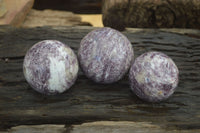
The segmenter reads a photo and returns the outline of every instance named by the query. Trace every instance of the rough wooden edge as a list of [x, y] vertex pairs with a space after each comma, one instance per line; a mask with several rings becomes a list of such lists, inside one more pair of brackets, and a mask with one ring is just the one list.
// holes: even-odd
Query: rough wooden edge
[[24, 8], [20, 11], [21, 13], [15, 16], [15, 17], [11, 23], [12, 25], [19, 26], [23, 23], [26, 17], [26, 16], [29, 12], [33, 6], [34, 2], [35, 1], [31, 1], [27, 3], [26, 2], [26, 6], [29, 8]]
[[55, 125], [51, 124], [41, 125], [24, 125], [13, 127], [7, 131], [1, 132], [0, 133], [23, 133], [27, 132], [32, 133], [42, 132], [55, 133], [94, 133], [119, 133], [133, 133], [131, 132], [140, 133], [180, 133], [178, 132], [185, 133], [200, 132], [200, 129], [192, 130], [168, 130], [159, 126], [153, 124], [149, 122], [140, 122], [120, 121], [98, 121], [96, 122], [85, 123], [78, 125], [67, 126], [63, 125]]
[[[18, 27], [23, 23], [25, 18], [26, 18], [26, 16], [31, 9], [34, 3], [34, 0], [17, 0], [19, 1], [15, 0], [7, 0], [6, 2], [5, 0], [6, 9], [7, 7], [7, 12], [4, 16], [0, 18], [0, 24], [2, 25], [6, 24], [10, 24], [10, 25]], [[21, 4], [19, 5], [15, 4], [18, 2]]]

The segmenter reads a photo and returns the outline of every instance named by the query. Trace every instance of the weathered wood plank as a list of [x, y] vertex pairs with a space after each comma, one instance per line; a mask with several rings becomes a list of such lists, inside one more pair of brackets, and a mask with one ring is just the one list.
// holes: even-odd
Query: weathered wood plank
[[37, 10], [31, 9], [26, 18], [21, 26], [22, 27], [30, 27], [28, 28], [34, 27], [51, 26], [85, 26], [91, 26], [91, 24], [87, 22], [83, 22], [81, 21], [81, 17], [71, 12], [67, 11], [49, 10], [50, 9], [42, 10]]
[[80, 70], [78, 79], [73, 87], [69, 91], [57, 96], [44, 96], [32, 90], [25, 80], [22, 71], [23, 58], [27, 50], [36, 42], [46, 39], [57, 39], [69, 45], [77, 52], [80, 41], [88, 32], [95, 28], [89, 27], [45, 27], [26, 29], [19, 29], [8, 27], [0, 27], [0, 125], [0, 129], [5, 129], [16, 125], [39, 124], [73, 124], [91, 121], [103, 120], [128, 121], [133, 121], [152, 122], [153, 124], [161, 126], [167, 129], [191, 130], [200, 129], [200, 65], [199, 61], [200, 53], [200, 38], [198, 38], [200, 32], [198, 30], [192, 31], [181, 31], [174, 33], [175, 29], [169, 30], [139, 29], [129, 29], [123, 33], [127, 36], [132, 43], [135, 50], [135, 57], [147, 51], [155, 50], [163, 52], [169, 55], [176, 63], [180, 71], [180, 82], [176, 92], [166, 101], [160, 103], [154, 104], [144, 102], [137, 98], [130, 90], [127, 76], [122, 80], [114, 84], [108, 85], [102, 85], [94, 83], [85, 77]]
[[200, 20], [199, 18], [200, 14], [200, 1], [196, 0], [103, 0], [102, 9], [103, 18], [103, 22], [104, 26], [107, 26], [112, 27], [119, 30], [124, 30], [125, 27], [149, 28], [171, 28], [175, 27], [180, 28], [195, 28], [200, 29], [200, 24], [199, 26]]
[[[34, 133], [46, 132], [51, 133], [64, 133], [62, 132], [69, 133], [134, 133], [159, 133], [180, 133], [180, 130], [173, 130], [167, 129], [169, 130], [163, 129], [163, 128], [156, 125], [154, 125], [149, 122], [138, 122], [122, 121], [118, 122], [114, 121], [97, 121], [99, 122], [84, 123], [80, 125], [75, 125], [67, 126], [67, 127], [64, 125], [48, 125], [50, 124], [44, 125], [39, 125], [27, 126], [23, 125], [21, 126], [13, 127], [7, 132], [4, 133], [27, 133], [25, 132]], [[189, 130], [181, 130], [181, 133], [200, 132], [200, 130], [196, 129], [198, 130], [187, 131]]]
[[[3, 13], [0, 17], [0, 25], [10, 25], [19, 27], [24, 21], [27, 15], [31, 9], [34, 3], [34, 0], [0, 0], [0, 13], [1, 15], [3, 8], [4, 10], [4, 15]], [[5, 11], [6, 9], [6, 13]]]

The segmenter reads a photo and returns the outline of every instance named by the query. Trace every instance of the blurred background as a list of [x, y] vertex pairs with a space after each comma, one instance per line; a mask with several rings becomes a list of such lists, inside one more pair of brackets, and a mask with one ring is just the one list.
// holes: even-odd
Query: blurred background
[[103, 26], [102, 21], [101, 8], [102, 4], [102, 0], [0, 0], [0, 23], [1, 25], [6, 24], [12, 25], [18, 27], [27, 27], [48, 26], [70, 26], [85, 25], [90, 26], [101, 27]]
[[101, 27], [106, 26], [114, 28], [119, 30], [123, 30], [127, 27], [140, 28], [189, 28], [200, 29], [200, 1], [196, 0], [0, 0], [0, 24], [3, 25], [7, 24], [12, 25], [18, 27], [26, 27], [49, 26], [88, 26]]

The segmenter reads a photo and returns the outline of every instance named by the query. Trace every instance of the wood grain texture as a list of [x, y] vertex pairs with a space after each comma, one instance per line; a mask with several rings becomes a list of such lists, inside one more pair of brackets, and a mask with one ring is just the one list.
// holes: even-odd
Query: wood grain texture
[[200, 30], [177, 30], [173, 29], [169, 30], [160, 29], [129, 29], [122, 33], [126, 35], [133, 45], [135, 53], [135, 58], [147, 51], [159, 51], [168, 55], [174, 60], [178, 67], [180, 72], [180, 83], [175, 93], [166, 101], [160, 103], [154, 104], [144, 102], [135, 96], [130, 90], [127, 76], [122, 80], [116, 83], [109, 85], [99, 85], [86, 78], [80, 70], [78, 79], [73, 87], [68, 91], [60, 95], [54, 96], [44, 96], [36, 92], [28, 85], [23, 76], [22, 67], [23, 59], [26, 52], [32, 45], [39, 41], [46, 39], [56, 39], [69, 45], [76, 53], [80, 42], [83, 37], [94, 28], [90, 27], [45, 27], [25, 29], [20, 29], [0, 26], [0, 31], [0, 115], [0, 129], [2, 130], [16, 125], [45, 124], [64, 124], [69, 125], [91, 121], [106, 120], [144, 122], [151, 122], [155, 125], [159, 125], [166, 129], [189, 130], [193, 130], [200, 129], [200, 64], [199, 60], [200, 54]]
[[34, 133], [39, 133], [43, 132], [54, 133], [134, 133], [160, 133], [189, 133], [200, 132], [200, 130], [196, 129], [197, 130], [167, 130], [159, 126], [153, 124], [149, 122], [139, 122], [121, 121], [99, 121], [95, 122], [91, 122], [80, 124], [68, 126], [62, 125], [54, 125], [50, 124], [40, 125], [24, 125], [13, 127], [6, 132], [2, 132], [5, 133], [27, 133], [25, 132]]
[[103, 21], [104, 26], [109, 26], [119, 30], [124, 30], [125, 27], [149, 28], [170, 28], [174, 27], [181, 28], [196, 28], [200, 29], [200, 24], [199, 26], [200, 20], [199, 18], [200, 14], [200, 1], [196, 0], [104, 0], [102, 5]]
[[21, 26], [24, 27], [34, 27], [51, 26], [83, 26], [81, 25], [87, 26], [91, 26], [91, 24], [87, 22], [82, 22], [82, 21], [81, 17], [71, 12], [64, 11], [52, 10], [46, 9], [48, 10], [41, 10], [43, 11], [31, 9], [24, 22]]

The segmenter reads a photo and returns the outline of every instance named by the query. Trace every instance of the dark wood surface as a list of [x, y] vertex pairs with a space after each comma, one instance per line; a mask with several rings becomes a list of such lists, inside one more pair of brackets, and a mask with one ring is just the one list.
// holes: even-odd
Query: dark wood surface
[[119, 30], [124, 30], [125, 27], [150, 28], [170, 28], [174, 27], [181, 28], [196, 28], [200, 29], [200, 1], [196, 0], [103, 0], [102, 9], [104, 26], [109, 26], [115, 28]]
[[94, 14], [101, 13], [101, 8], [102, 0], [35, 0], [33, 8], [36, 9], [40, 10], [49, 9], [60, 10], [71, 11], [75, 13], [81, 13], [79, 14], [85, 13]]
[[54, 39], [59, 40], [67, 44], [76, 52], [79, 46], [80, 40], [90, 31], [95, 28], [87, 27], [44, 27], [28, 29], [18, 29], [6, 26], [1, 26], [0, 29], [0, 128], [1, 130], [18, 125], [53, 124], [64, 124], [68, 125], [92, 121], [105, 120], [120, 121], [151, 122], [164, 128], [169, 129], [191, 130], [200, 129], [200, 30], [169, 29], [168, 30], [140, 29], [127, 29], [124, 33], [129, 39], [133, 45], [136, 57], [145, 52], [150, 51], [158, 51], [163, 52], [171, 57], [177, 65], [180, 71], [180, 83], [175, 93], [166, 101], [159, 103], [146, 103], [135, 96], [130, 90], [127, 74], [120, 82], [108, 85], [102, 85], [94, 83], [85, 77], [81, 71], [75, 84], [70, 90], [60, 95], [54, 96], [44, 96], [36, 92], [28, 85], [23, 76], [22, 67], [23, 59], [26, 52], [32, 45], [39, 41], [46, 39]]

